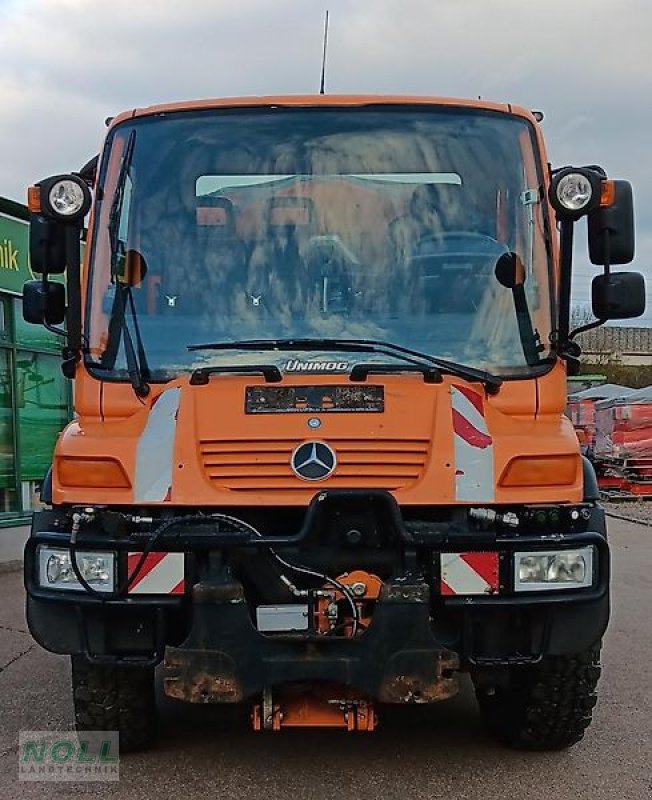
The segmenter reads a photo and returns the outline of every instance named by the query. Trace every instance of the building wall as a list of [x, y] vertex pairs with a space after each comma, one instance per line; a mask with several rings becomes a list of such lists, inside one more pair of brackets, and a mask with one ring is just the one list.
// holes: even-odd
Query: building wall
[[603, 364], [612, 361], [616, 362], [625, 366], [647, 366], [652, 365], [652, 352], [645, 353], [643, 352], [613, 352], [609, 353], [601, 352], [592, 352], [586, 348], [582, 353], [583, 361], [593, 364]]
[[57, 436], [71, 417], [71, 384], [61, 374], [60, 363], [61, 339], [40, 326], [26, 324], [22, 318], [21, 295], [24, 282], [33, 278], [28, 265], [28, 237], [27, 208], [0, 198], [0, 528], [24, 520], [39, 503], [38, 493], [44, 476], [51, 462], [52, 453]]
[[613, 326], [607, 325], [593, 329], [578, 336], [578, 342], [582, 348], [583, 360], [590, 363], [604, 363], [610, 360], [617, 361], [625, 365], [652, 365], [652, 328], [629, 326]]

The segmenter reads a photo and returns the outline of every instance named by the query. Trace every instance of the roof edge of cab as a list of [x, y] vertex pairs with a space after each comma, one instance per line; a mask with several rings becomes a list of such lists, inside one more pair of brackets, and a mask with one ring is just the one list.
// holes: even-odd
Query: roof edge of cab
[[524, 117], [536, 124], [535, 118], [529, 110], [503, 102], [432, 96], [364, 95], [298, 95], [230, 97], [173, 102], [129, 110], [118, 115], [111, 121], [111, 127], [130, 119], [169, 113], [215, 109], [254, 108], [268, 108], [272, 106], [279, 106], [291, 108], [312, 107], [363, 107], [369, 105], [415, 105], [471, 108], [511, 114]]

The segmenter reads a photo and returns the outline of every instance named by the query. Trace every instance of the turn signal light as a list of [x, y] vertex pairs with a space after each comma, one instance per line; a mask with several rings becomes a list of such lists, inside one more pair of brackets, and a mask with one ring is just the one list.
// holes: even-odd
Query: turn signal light
[[616, 188], [615, 181], [611, 180], [603, 180], [601, 188], [600, 207], [609, 207], [614, 204], [616, 197]]
[[503, 472], [498, 484], [503, 487], [563, 486], [575, 484], [580, 464], [577, 456], [571, 454], [555, 456], [519, 456], [512, 459], [508, 464]]
[[109, 457], [101, 458], [65, 457], [57, 460], [57, 471], [58, 481], [61, 486], [83, 488], [118, 488], [127, 489], [131, 487], [129, 479], [121, 463], [116, 459]]
[[30, 212], [35, 213], [40, 213], [42, 209], [41, 208], [41, 202], [40, 187], [33, 185], [28, 188], [27, 196], [28, 202], [28, 208]]

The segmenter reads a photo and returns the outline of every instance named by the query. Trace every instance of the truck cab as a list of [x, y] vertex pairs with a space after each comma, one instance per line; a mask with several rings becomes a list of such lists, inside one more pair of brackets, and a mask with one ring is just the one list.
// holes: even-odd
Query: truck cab
[[[600, 645], [609, 618], [609, 548], [595, 478], [566, 416], [566, 375], [577, 368], [579, 351], [569, 327], [573, 237], [577, 222], [587, 217], [590, 258], [602, 271], [592, 282], [595, 323], [642, 314], [645, 300], [642, 276], [610, 269], [633, 260], [632, 188], [595, 166], [550, 168], [538, 116], [512, 105], [436, 98], [321, 96], [229, 99], [140, 108], [112, 119], [99, 160], [78, 173], [45, 179], [30, 189], [32, 269], [42, 276], [25, 287], [24, 317], [63, 334], [65, 374], [75, 379], [75, 418], [61, 434], [53, 456], [47, 509], [36, 513], [25, 555], [28, 624], [35, 639], [49, 651], [71, 655], [77, 728], [120, 730], [122, 749], [144, 748], [155, 734], [154, 671], [160, 664], [166, 694], [192, 703], [250, 703], [255, 730], [321, 726], [373, 731], [384, 703], [433, 703], [456, 694], [460, 672], [471, 674], [488, 727], [507, 744], [535, 749], [566, 747], [581, 739], [595, 701]], [[79, 233], [90, 210], [86, 249], [80, 264]], [[49, 278], [66, 270], [66, 286]]]

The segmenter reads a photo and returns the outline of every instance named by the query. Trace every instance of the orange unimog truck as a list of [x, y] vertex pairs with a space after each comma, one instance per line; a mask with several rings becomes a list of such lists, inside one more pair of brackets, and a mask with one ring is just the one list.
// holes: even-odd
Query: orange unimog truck
[[[193, 703], [250, 703], [256, 731], [317, 725], [371, 731], [383, 704], [432, 703], [456, 694], [460, 673], [470, 673], [489, 730], [512, 746], [553, 750], [577, 743], [590, 721], [600, 669], [600, 645], [609, 617], [609, 550], [596, 481], [564, 413], [567, 371], [576, 367], [579, 351], [568, 328], [574, 223], [587, 216], [590, 258], [604, 269], [593, 281], [593, 310], [599, 321], [640, 315], [645, 307], [643, 278], [610, 268], [633, 260], [632, 188], [595, 166], [550, 168], [537, 115], [505, 103], [404, 97], [305, 96], [200, 101], [132, 110], [111, 120], [101, 156], [78, 173], [45, 179], [30, 189], [32, 269], [43, 277], [25, 285], [24, 318], [65, 334], [64, 373], [75, 380], [75, 418], [59, 438], [25, 555], [28, 623], [34, 638], [49, 651], [71, 655], [76, 724], [80, 730], [119, 730], [123, 750], [146, 747], [155, 731], [154, 674], [160, 664], [166, 695]], [[89, 210], [87, 246], [80, 266], [80, 233]], [[49, 280], [66, 270], [66, 284]]]

